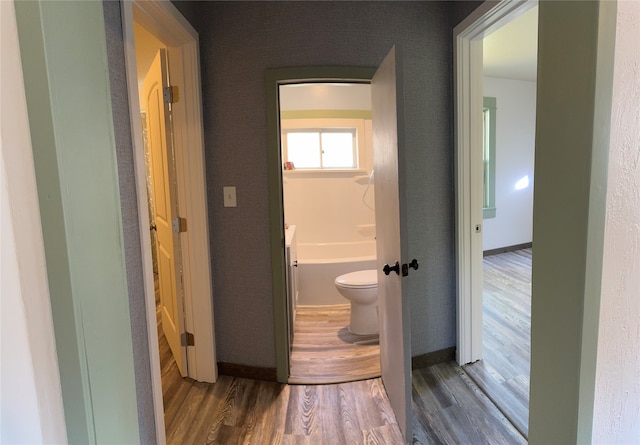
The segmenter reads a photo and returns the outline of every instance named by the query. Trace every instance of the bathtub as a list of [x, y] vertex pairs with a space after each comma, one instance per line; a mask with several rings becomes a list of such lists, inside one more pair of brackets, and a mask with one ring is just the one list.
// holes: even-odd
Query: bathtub
[[354, 271], [376, 268], [376, 244], [374, 239], [365, 241], [345, 242], [324, 244], [298, 243], [298, 304], [305, 305], [316, 305], [349, 304], [348, 300], [341, 296], [335, 288], [334, 281], [337, 276]]

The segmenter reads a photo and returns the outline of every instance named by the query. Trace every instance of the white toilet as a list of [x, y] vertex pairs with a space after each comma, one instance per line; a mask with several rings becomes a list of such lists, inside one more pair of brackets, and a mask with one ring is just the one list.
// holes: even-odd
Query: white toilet
[[377, 270], [362, 270], [338, 276], [335, 280], [335, 285], [339, 293], [351, 302], [350, 324], [349, 329], [353, 334], [366, 335], [375, 334], [379, 333], [378, 322]]

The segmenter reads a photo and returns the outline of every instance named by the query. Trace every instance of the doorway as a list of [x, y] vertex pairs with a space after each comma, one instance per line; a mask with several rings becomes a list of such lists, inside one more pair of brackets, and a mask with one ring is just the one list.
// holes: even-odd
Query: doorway
[[170, 103], [163, 98], [164, 85], [169, 85], [166, 46], [139, 24], [135, 22], [134, 27], [136, 46], [136, 57], [140, 90], [140, 111], [144, 148], [147, 196], [150, 223], [151, 251], [154, 275], [154, 290], [156, 305], [156, 320], [161, 343], [160, 351], [165, 341], [181, 376], [188, 376], [188, 349], [181, 341], [181, 336], [184, 331], [184, 305], [181, 269], [181, 254], [179, 234], [175, 232], [172, 221], [179, 213], [176, 200], [174, 151], [173, 147]]
[[532, 235], [533, 207], [533, 172], [535, 137], [535, 116], [537, 36], [537, 8], [534, 2], [511, 6], [503, 2], [492, 9], [480, 10], [454, 31], [457, 41], [457, 156], [458, 180], [457, 198], [458, 248], [458, 362], [523, 435], [527, 437], [530, 357]]
[[[171, 220], [172, 229], [180, 239], [183, 295], [184, 299], [184, 332], [180, 332], [180, 343], [185, 343], [190, 350], [188, 357], [188, 376], [197, 381], [215, 382], [217, 378], [213, 321], [212, 290], [205, 184], [203, 134], [197, 33], [172, 4], [134, 1], [122, 5], [126, 65], [137, 190], [138, 213], [142, 251], [147, 325], [156, 433], [159, 442], [164, 442], [165, 429], [161, 374], [155, 299], [154, 278], [146, 185], [146, 176], [140, 108], [140, 90], [137, 71], [135, 23], [143, 28], [162, 44], [170, 61], [168, 72], [172, 85], [172, 92], [177, 93], [178, 99], [171, 104], [173, 130], [172, 134], [175, 157], [177, 198], [179, 220]], [[190, 338], [195, 339], [189, 347]]]
[[335, 383], [380, 377], [380, 362], [377, 323], [377, 304], [373, 302], [368, 313], [371, 323], [367, 327], [351, 326], [351, 303], [334, 285], [335, 278], [353, 272], [376, 269], [375, 211], [371, 107], [371, 88], [369, 83], [316, 82], [279, 85], [281, 147], [287, 295], [288, 326], [291, 343], [291, 361], [289, 383]]
[[319, 67], [315, 68], [268, 69], [266, 77], [268, 110], [267, 115], [269, 182], [270, 218], [270, 231], [272, 262], [272, 289], [274, 309], [274, 326], [276, 342], [277, 381], [285, 383], [289, 380], [291, 345], [292, 334], [290, 330], [292, 326], [289, 315], [290, 311], [287, 298], [286, 271], [287, 263], [283, 249], [285, 245], [285, 226], [283, 202], [283, 165], [281, 151], [280, 106], [279, 85], [313, 83], [321, 79], [325, 82], [338, 82], [369, 83], [376, 70], [368, 68]]
[[277, 377], [280, 382], [288, 382], [290, 357], [287, 304], [285, 294], [285, 259], [282, 248], [284, 244], [284, 214], [282, 202], [282, 165], [279, 120], [279, 84], [306, 83], [322, 80], [326, 82], [371, 82], [372, 117], [376, 179], [382, 186], [376, 196], [376, 214], [385, 216], [376, 219], [376, 278], [379, 308], [381, 376], [403, 434], [410, 437], [412, 428], [411, 411], [409, 306], [403, 303], [408, 299], [408, 287], [402, 285], [401, 279], [409, 275], [410, 268], [418, 269], [418, 261], [402, 264], [402, 277], [400, 264], [407, 252], [407, 235], [404, 217], [406, 211], [405, 202], [398, 198], [404, 195], [404, 109], [402, 76], [402, 50], [393, 46], [378, 68], [355, 68], [333, 67], [268, 69], [266, 73], [269, 194], [270, 202], [270, 227], [274, 308], [274, 328], [276, 340]]

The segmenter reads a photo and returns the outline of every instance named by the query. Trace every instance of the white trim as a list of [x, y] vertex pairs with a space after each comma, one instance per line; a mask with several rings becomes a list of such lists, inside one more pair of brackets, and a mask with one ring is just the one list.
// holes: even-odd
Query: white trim
[[[537, 5], [537, 0], [509, 0], [495, 1], [491, 0], [483, 3], [454, 29], [455, 113], [456, 194], [457, 330], [457, 362], [461, 365], [482, 359], [482, 154], [482, 105], [483, 101], [482, 82], [482, 41], [485, 36]], [[476, 232], [476, 225], [481, 228], [480, 232]]]
[[139, 110], [139, 100], [133, 23], [134, 19], [168, 46], [172, 84], [178, 85], [180, 101], [173, 106], [179, 214], [186, 218], [188, 231], [181, 234], [185, 305], [185, 328], [194, 334], [196, 342], [188, 355], [189, 377], [199, 381], [212, 382], [217, 381], [213, 319], [213, 310], [205, 174], [199, 55], [197, 33], [180, 13], [169, 1], [135, 1], [122, 2], [123, 25], [135, 167], [139, 219], [143, 265], [148, 338], [150, 355], [155, 418], [158, 443], [166, 443], [156, 320], [156, 314], [148, 214], [146, 198], [146, 177]]

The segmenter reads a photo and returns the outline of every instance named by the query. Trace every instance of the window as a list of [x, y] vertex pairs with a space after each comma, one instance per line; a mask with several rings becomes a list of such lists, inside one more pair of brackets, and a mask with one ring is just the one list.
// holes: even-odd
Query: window
[[495, 199], [495, 168], [496, 134], [496, 98], [490, 97], [484, 97], [483, 104], [483, 219], [493, 218], [496, 216]]
[[358, 168], [357, 132], [355, 128], [308, 128], [304, 129], [289, 129], [283, 130], [283, 155], [284, 162], [291, 162], [296, 169], [331, 170], [352, 170]]

